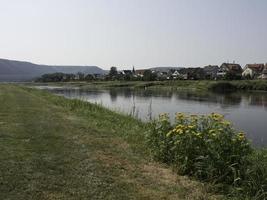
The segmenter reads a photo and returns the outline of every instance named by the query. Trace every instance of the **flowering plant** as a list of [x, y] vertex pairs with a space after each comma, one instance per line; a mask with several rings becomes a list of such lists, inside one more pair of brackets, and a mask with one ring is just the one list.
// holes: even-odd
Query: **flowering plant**
[[191, 175], [203, 180], [211, 180], [217, 182], [222, 182], [226, 183], [237, 184], [242, 178], [245, 168], [243, 169], [247, 162], [247, 158], [251, 151], [250, 145], [243, 132], [237, 132], [229, 121], [226, 121], [222, 115], [215, 113], [207, 115], [186, 115], [182, 113], [176, 113], [175, 124], [171, 124], [169, 116], [165, 114], [160, 115], [159, 119], [154, 121], [150, 130], [147, 135], [147, 142], [151, 150], [152, 155], [157, 159], [175, 166], [179, 173]]

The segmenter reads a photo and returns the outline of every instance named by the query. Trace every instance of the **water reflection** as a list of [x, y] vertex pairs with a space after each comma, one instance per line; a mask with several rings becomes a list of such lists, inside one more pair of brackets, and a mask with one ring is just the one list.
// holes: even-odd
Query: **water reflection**
[[45, 88], [52, 92], [69, 98], [76, 98], [95, 103], [98, 103], [114, 110], [130, 114], [145, 121], [153, 118], [164, 112], [169, 113], [172, 118], [176, 112], [183, 112], [193, 114], [204, 114], [214, 112], [222, 113], [228, 119], [234, 122], [235, 127], [246, 132], [255, 145], [262, 146], [267, 144], [267, 133], [266, 129], [267, 115], [267, 93], [252, 92], [248, 93], [242, 93], [238, 92], [222, 94], [207, 92], [185, 91], [155, 90], [147, 90], [143, 89], [137, 90], [133, 90], [129, 88], [104, 90], [83, 90], [76, 88], [72, 89], [62, 88]]
[[109, 91], [110, 97], [112, 102], [115, 102], [117, 99], [118, 94], [117, 94], [116, 90], [111, 90]]

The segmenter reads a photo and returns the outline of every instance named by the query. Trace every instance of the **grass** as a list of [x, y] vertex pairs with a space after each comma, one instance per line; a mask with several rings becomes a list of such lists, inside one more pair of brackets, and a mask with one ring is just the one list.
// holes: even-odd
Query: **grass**
[[120, 88], [124, 87], [131, 88], [142, 88], [149, 87], [153, 86], [164, 85], [164, 82], [160, 81], [95, 81], [87, 82], [83, 81], [85, 82], [55, 82], [41, 83], [35, 82], [37, 83], [24, 83], [22, 84], [29, 85], [34, 85], [38, 86], [39, 85], [43, 85], [47, 84], [48, 85], [52, 85], [68, 87], [78, 87], [82, 89], [90, 89], [95, 88], [93, 89], [106, 88]]
[[164, 165], [152, 161], [143, 138], [144, 132], [148, 129], [147, 125], [129, 116], [116, 113], [96, 105], [76, 100], [69, 100], [46, 92], [14, 85], [0, 85], [0, 199], [16, 200], [21, 199], [115, 199], [218, 199], [223, 197], [209, 194], [210, 188], [199, 182], [191, 180], [184, 176], [178, 176], [169, 168]]
[[[244, 80], [224, 81], [202, 80], [173, 80], [171, 81], [104, 81], [82, 82], [69, 82], [45, 83], [48, 84], [57, 85], [61, 86], [80, 87], [81, 89], [96, 88], [115, 88], [119, 87], [138, 88], [164, 89], [165, 90], [179, 90], [184, 89], [199, 90], [203, 91], [204, 90], [209, 90], [218, 89], [220, 91], [220, 87], [224, 87], [221, 90], [224, 90], [230, 87], [229, 89], [234, 90], [232, 89], [245, 91], [252, 90], [267, 91], [267, 80]], [[44, 83], [33, 83], [36, 85], [40, 84], [43, 85]]]
[[232, 90], [253, 91], [251, 90], [267, 91], [267, 81], [265, 80], [242, 80], [226, 81], [222, 81], [202, 80], [179, 80], [175, 81], [169, 81], [163, 82], [160, 86], [160, 84], [152, 86], [152, 87], [156, 88], [173, 89], [177, 90], [178, 89], [185, 89], [202, 90], [200, 91], [207, 90], [212, 90], [215, 88], [220, 90], [220, 87], [222, 87], [221, 91], [222, 90], [228, 90], [226, 89]]

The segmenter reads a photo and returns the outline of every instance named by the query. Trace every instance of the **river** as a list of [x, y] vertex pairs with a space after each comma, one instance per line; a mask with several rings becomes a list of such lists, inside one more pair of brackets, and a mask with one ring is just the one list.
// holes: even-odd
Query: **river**
[[169, 113], [171, 118], [174, 118], [176, 112], [183, 112], [189, 114], [205, 114], [214, 112], [219, 113], [224, 115], [226, 119], [232, 121], [236, 129], [244, 131], [255, 146], [262, 147], [267, 145], [267, 92], [239, 92], [220, 94], [208, 92], [201, 92], [186, 90], [175, 91], [157, 90], [148, 90], [142, 89], [134, 90], [129, 88], [103, 89], [92, 89], [82, 90], [78, 88], [51, 87], [49, 86], [38, 86], [39, 89], [44, 89], [58, 95], [73, 99], [74, 98], [99, 104], [116, 111], [132, 115], [145, 121], [149, 120], [156, 117], [161, 113]]

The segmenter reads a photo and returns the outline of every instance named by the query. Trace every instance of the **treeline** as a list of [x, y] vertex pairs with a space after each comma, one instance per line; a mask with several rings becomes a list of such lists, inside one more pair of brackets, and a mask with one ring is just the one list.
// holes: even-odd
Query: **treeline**
[[[220, 68], [217, 66], [207, 66], [203, 68], [186, 68], [163, 70], [159, 71], [159, 70], [150, 69], [136, 70], [134, 68], [131, 70], [119, 70], [115, 67], [111, 67], [107, 74], [85, 74], [80, 72], [76, 74], [57, 73], [45, 74], [35, 80], [38, 82], [57, 82], [80, 81], [112, 81], [116, 80], [121, 81], [153, 81], [176, 80], [243, 80], [251, 79], [246, 75], [242, 74], [242, 69], [240, 65], [232, 64], [223, 64]], [[262, 80], [267, 79], [267, 67], [266, 72], [264, 71], [261, 72], [261, 76], [259, 76], [260, 73], [257, 74]], [[238, 68], [232, 68], [236, 66]]]
[[158, 74], [154, 73], [150, 70], [145, 70], [143, 75], [141, 76], [136, 75], [133, 73], [125, 73], [127, 74], [119, 73], [115, 68], [115, 70], [111, 68], [110, 72], [109, 73], [105, 75], [95, 74], [87, 74], [79, 73], [75, 74], [57, 73], [45, 74], [35, 80], [35, 82], [60, 82], [81, 81], [110, 81], [114, 80], [127, 81], [149, 81], [164, 80], [166, 79], [161, 79], [156, 75]]
[[98, 75], [88, 74], [79, 73], [75, 74], [57, 73], [52, 73], [50, 74], [45, 74], [35, 80], [37, 82], [61, 82], [78, 81], [89, 81], [98, 80], [99, 78], [99, 76]]
[[111, 67], [109, 72], [110, 73], [105, 76], [105, 80], [109, 80], [134, 81], [154, 81], [159, 80], [157, 74], [152, 72], [151, 70], [143, 70], [143, 73], [141, 74], [135, 73], [137, 72], [133, 69], [134, 70], [128, 70], [118, 71], [116, 67]]

